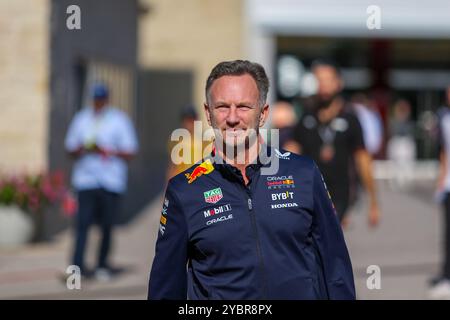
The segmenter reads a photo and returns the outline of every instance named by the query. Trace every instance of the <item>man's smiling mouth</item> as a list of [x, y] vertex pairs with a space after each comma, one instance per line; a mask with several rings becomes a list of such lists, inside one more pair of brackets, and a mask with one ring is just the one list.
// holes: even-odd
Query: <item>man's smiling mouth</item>
[[224, 131], [224, 135], [231, 138], [234, 137], [238, 137], [243, 135], [247, 131], [244, 129], [227, 129], [225, 130]]

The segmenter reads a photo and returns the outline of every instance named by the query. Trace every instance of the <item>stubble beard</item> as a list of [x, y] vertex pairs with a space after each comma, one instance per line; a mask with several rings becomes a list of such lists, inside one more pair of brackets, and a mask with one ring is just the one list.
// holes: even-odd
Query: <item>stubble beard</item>
[[218, 127], [214, 120], [211, 118], [211, 125], [215, 133], [215, 136], [218, 143], [216, 143], [216, 148], [221, 148], [221, 152], [229, 159], [233, 159], [239, 163], [245, 161], [245, 156], [251, 146], [258, 142], [259, 128], [257, 124], [252, 128], [246, 130], [247, 132], [245, 138], [231, 138], [224, 137], [224, 131]]

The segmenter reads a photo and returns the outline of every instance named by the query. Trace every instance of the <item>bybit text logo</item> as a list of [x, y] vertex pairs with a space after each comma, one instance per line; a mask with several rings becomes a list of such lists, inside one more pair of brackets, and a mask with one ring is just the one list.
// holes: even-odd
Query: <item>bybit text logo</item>
[[294, 198], [294, 192], [288, 192], [289, 191], [285, 192], [272, 194], [271, 195], [273, 201], [279, 200], [283, 200], [292, 199]]

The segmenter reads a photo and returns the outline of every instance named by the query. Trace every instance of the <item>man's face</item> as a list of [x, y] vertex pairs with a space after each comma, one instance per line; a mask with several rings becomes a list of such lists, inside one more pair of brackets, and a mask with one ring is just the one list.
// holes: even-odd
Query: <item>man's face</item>
[[339, 76], [337, 72], [333, 67], [324, 65], [322, 66], [318, 66], [314, 68], [314, 74], [318, 82], [318, 90], [317, 94], [322, 101], [326, 101], [332, 99], [335, 95], [341, 91], [342, 87], [342, 81]]
[[196, 119], [192, 117], [185, 117], [184, 119], [183, 117], [182, 124], [183, 128], [187, 129], [190, 133], [194, 132], [194, 127]]
[[256, 83], [252, 76], [246, 74], [238, 76], [224, 76], [214, 81], [210, 88], [209, 97], [209, 105], [205, 104], [205, 110], [208, 122], [214, 129], [217, 129], [223, 140], [228, 146], [236, 147], [243, 144], [248, 141], [251, 134], [258, 132], [259, 127], [263, 126], [268, 116], [268, 104], [261, 108], [259, 101], [259, 91]]
[[107, 98], [94, 98], [93, 101], [94, 107], [96, 110], [100, 110], [102, 108], [107, 104], [108, 100]]

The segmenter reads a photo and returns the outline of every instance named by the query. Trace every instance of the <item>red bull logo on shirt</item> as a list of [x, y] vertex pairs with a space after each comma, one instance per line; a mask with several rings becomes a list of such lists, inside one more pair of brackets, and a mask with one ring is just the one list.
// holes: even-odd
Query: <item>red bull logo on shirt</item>
[[184, 174], [188, 180], [189, 185], [190, 184], [196, 180], [199, 177], [204, 174], [208, 174], [212, 172], [214, 169], [214, 167], [209, 159], [208, 159], [202, 163], [195, 168], [190, 174], [188, 173]]

